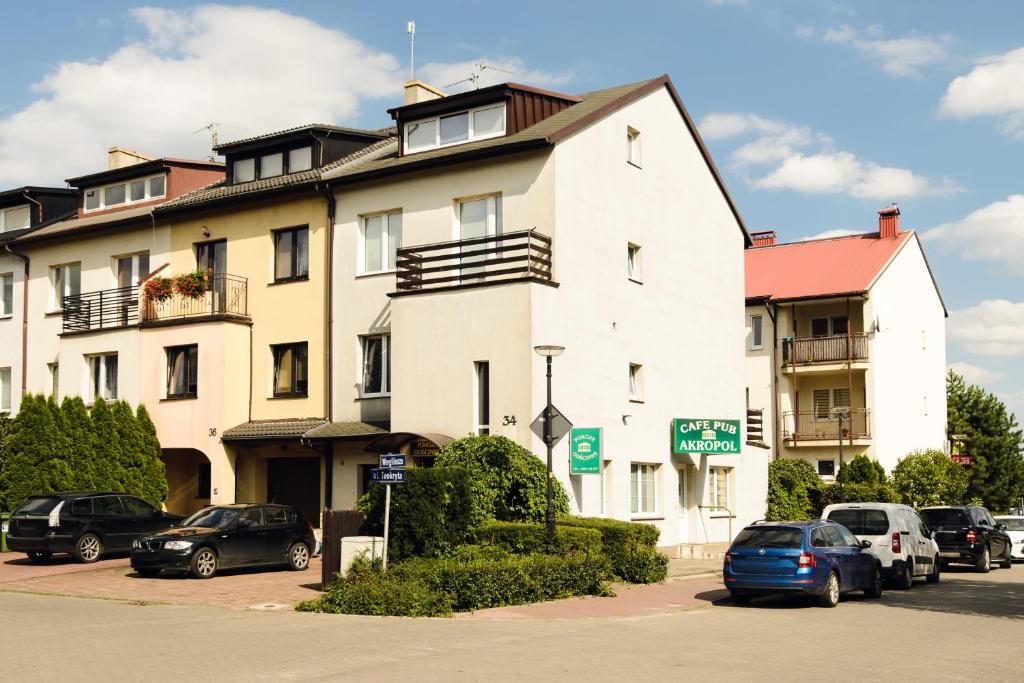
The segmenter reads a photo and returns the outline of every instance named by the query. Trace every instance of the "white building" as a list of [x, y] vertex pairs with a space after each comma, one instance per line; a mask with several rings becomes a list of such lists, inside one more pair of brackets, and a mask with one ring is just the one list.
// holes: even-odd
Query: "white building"
[[[545, 360], [533, 351], [540, 344], [566, 347], [553, 364], [553, 402], [575, 426], [602, 429], [599, 474], [570, 475], [568, 436], [554, 450], [555, 473], [568, 490], [574, 512], [650, 522], [660, 527], [662, 546], [727, 541], [731, 530], [764, 515], [767, 451], [742, 446], [730, 455], [673, 454], [673, 418], [743, 419], [745, 415], [741, 312], [746, 229], [670, 79], [663, 77], [574, 97], [508, 83], [448, 97], [418, 81], [406, 84], [407, 105], [392, 110], [399, 139], [323, 176], [336, 192], [332, 287], [332, 421], [386, 421], [392, 433], [378, 446], [428, 456], [449, 439], [473, 433], [502, 434], [543, 456], [546, 447], [529, 426], [546, 405]], [[333, 458], [333, 507], [348, 508], [364, 488], [374, 457]]]
[[854, 236], [776, 245], [774, 232], [754, 233], [754, 246], [746, 253], [746, 329], [748, 408], [763, 411], [764, 442], [776, 457], [801, 458], [813, 463], [821, 477], [830, 479], [838, 473], [840, 439], [843, 445], [843, 462], [863, 453], [879, 461], [888, 470], [914, 449], [943, 448], [946, 440], [945, 345], [946, 309], [915, 231], [900, 231], [898, 208], [879, 210], [879, 231]]

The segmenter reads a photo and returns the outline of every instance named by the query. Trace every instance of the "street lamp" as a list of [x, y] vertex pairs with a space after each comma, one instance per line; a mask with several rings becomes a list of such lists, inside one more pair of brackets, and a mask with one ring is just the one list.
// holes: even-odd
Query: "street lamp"
[[547, 452], [547, 505], [546, 514], [547, 552], [551, 554], [555, 553], [555, 522], [553, 476], [553, 441], [551, 431], [551, 424], [553, 416], [552, 403], [552, 358], [558, 356], [564, 351], [564, 347], [555, 345], [540, 345], [534, 347], [535, 352], [546, 359], [546, 385], [547, 385], [545, 414], [543, 434]]
[[[839, 423], [838, 425], [839, 447], [838, 453], [839, 461], [839, 471], [840, 475], [844, 464], [843, 459], [843, 430], [844, 418], [850, 414], [850, 407], [836, 407], [831, 410], [832, 414], [838, 416]], [[839, 503], [845, 502], [843, 480], [837, 476], [839, 480]]]

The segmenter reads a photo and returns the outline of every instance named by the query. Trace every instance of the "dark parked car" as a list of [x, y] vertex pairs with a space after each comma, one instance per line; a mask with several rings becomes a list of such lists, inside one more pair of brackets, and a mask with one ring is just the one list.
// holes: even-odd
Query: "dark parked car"
[[49, 560], [54, 553], [72, 553], [78, 561], [88, 563], [95, 562], [106, 552], [129, 551], [135, 539], [145, 534], [175, 525], [183, 517], [164, 512], [138, 497], [114, 492], [93, 492], [89, 493], [60, 493], [31, 497], [12, 513], [7, 541], [10, 550], [26, 553], [31, 560], [38, 562]]
[[213, 577], [218, 569], [255, 566], [284, 565], [298, 571], [307, 569], [315, 544], [312, 526], [301, 513], [288, 506], [269, 504], [234, 504], [205, 508], [185, 520], [179, 526], [137, 540], [131, 554], [131, 565], [141, 576], [154, 576], [163, 570], [186, 572], [197, 578], [206, 579]]
[[1006, 530], [1005, 524], [997, 523], [986, 508], [978, 506], [945, 506], [924, 508], [920, 511], [930, 528], [935, 530], [935, 538], [940, 550], [940, 558], [944, 565], [953, 562], [973, 564], [978, 572], [988, 572], [993, 561], [998, 559], [1001, 568], [1010, 568], [1012, 564], [1012, 541]]
[[870, 541], [860, 541], [843, 525], [823, 520], [808, 521], [756, 523], [743, 529], [736, 537], [725, 556], [723, 574], [725, 585], [736, 604], [747, 605], [753, 596], [769, 594], [792, 594], [814, 596], [823, 607], [836, 607], [841, 593], [860, 590], [869, 598], [879, 598], [882, 592], [881, 566], [878, 558], [864, 550], [872, 545]]

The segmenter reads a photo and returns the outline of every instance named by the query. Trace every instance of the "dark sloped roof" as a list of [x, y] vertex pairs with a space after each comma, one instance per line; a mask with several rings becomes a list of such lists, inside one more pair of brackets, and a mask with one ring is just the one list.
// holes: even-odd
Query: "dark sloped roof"
[[214, 149], [218, 151], [286, 135], [307, 131], [339, 132], [354, 135], [372, 137], [382, 137], [388, 133], [377, 130], [370, 130], [346, 127], [317, 123], [311, 123], [286, 129], [219, 144]]
[[154, 207], [151, 203], [143, 206], [67, 220], [58, 220], [36, 229], [30, 229], [22, 232], [21, 242], [42, 240], [57, 236], [92, 229], [102, 225], [108, 227], [121, 224], [145, 220]]
[[381, 435], [389, 433], [385, 429], [363, 422], [329, 422], [311, 429], [304, 434], [304, 438], [311, 439], [323, 439]]
[[379, 427], [362, 422], [330, 422], [322, 418], [291, 418], [285, 419], [249, 421], [226, 430], [221, 438], [226, 441], [236, 441], [305, 438], [339, 438], [387, 434], [387, 431]]

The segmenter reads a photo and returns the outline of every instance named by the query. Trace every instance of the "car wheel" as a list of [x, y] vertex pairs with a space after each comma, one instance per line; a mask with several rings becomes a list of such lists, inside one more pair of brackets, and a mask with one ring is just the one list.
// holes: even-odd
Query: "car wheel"
[[902, 573], [899, 576], [896, 581], [896, 587], [901, 590], [910, 590], [913, 586], [913, 568], [912, 563], [908, 562], [904, 564]]
[[76, 544], [74, 554], [75, 558], [80, 562], [85, 563], [92, 563], [98, 561], [103, 553], [103, 543], [97, 535], [92, 533], [86, 533], [81, 536]]
[[149, 578], [156, 577], [160, 573], [159, 569], [146, 568], [148, 569], [136, 569], [137, 574], [143, 577]]
[[832, 608], [838, 606], [840, 595], [840, 585], [839, 578], [835, 571], [830, 572], [827, 580], [825, 589], [819, 598], [818, 602], [819, 606]]
[[209, 548], [201, 548], [194, 554], [190, 568], [190, 572], [193, 577], [200, 579], [207, 579], [212, 578], [215, 574], [217, 569], [218, 561], [217, 557], [213, 550]]
[[1009, 545], [1007, 545], [1006, 554], [1005, 558], [1000, 562], [1000, 568], [1004, 569], [1008, 569], [1012, 568], [1012, 557], [1011, 550]]
[[872, 578], [870, 583], [864, 590], [864, 594], [867, 598], [876, 599], [881, 597], [882, 589], [881, 567], [875, 566], [872, 571]]
[[942, 563], [940, 562], [938, 557], [935, 557], [933, 563], [933, 568], [932, 572], [927, 575], [926, 579], [927, 583], [932, 583], [930, 584], [938, 583], [940, 579], [941, 569]]
[[731, 598], [734, 604], [738, 606], [746, 606], [750, 605], [751, 600], [751, 596], [743, 594], [730, 593]]
[[52, 558], [53, 553], [49, 552], [28, 552], [27, 556], [29, 560], [35, 563], [44, 563]]
[[287, 561], [289, 569], [295, 571], [303, 571], [308, 568], [310, 559], [310, 552], [309, 548], [305, 543], [297, 542], [289, 548]]
[[989, 548], [986, 546], [975, 565], [975, 570], [980, 573], [988, 573], [991, 568], [991, 557]]

